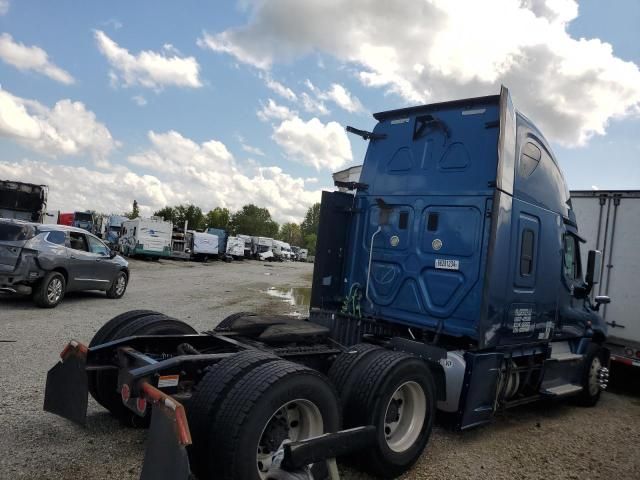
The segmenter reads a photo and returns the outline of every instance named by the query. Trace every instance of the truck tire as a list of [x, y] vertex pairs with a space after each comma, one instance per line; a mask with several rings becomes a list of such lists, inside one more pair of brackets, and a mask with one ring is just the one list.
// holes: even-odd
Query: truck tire
[[336, 389], [340, 398], [348, 396], [349, 387], [358, 375], [364, 359], [376, 352], [384, 351], [380, 346], [367, 343], [360, 343], [347, 348], [346, 352], [339, 354], [328, 371], [328, 377]]
[[230, 315], [226, 317], [215, 327], [214, 332], [227, 332], [232, 331], [232, 327], [234, 322], [239, 318], [246, 316], [254, 316], [257, 314], [250, 312], [238, 312]]
[[575, 397], [575, 401], [578, 405], [586, 407], [592, 407], [596, 405], [600, 399], [601, 393], [598, 376], [599, 370], [604, 366], [602, 363], [601, 348], [597, 345], [591, 344], [585, 362], [585, 369], [582, 380], [582, 391]]
[[345, 424], [345, 428], [367, 425], [375, 425], [377, 432], [377, 441], [370, 447], [355, 454], [352, 458], [360, 468], [378, 477], [391, 478], [399, 476], [411, 467], [418, 459], [426, 446], [432, 430], [435, 413], [435, 385], [429, 369], [425, 362], [420, 358], [400, 352], [384, 351], [370, 356], [365, 360], [360, 374], [355, 378], [348, 397], [343, 399]]
[[54, 308], [61, 302], [64, 297], [66, 289], [66, 282], [64, 276], [60, 273], [56, 271], [51, 271], [46, 274], [43, 279], [39, 281], [33, 293], [32, 299], [36, 305], [41, 308]]
[[[126, 407], [122, 402], [117, 383], [117, 370], [96, 371], [92, 395], [96, 401], [108, 410], [125, 425], [136, 427], [148, 427], [150, 419], [150, 412], [144, 417], [140, 417]], [[112, 341], [131, 336], [144, 335], [159, 335], [192, 334], [198, 333], [191, 326], [179, 320], [163, 315], [148, 315], [136, 318], [123, 324], [113, 332], [108, 341]]]
[[112, 336], [124, 325], [138, 318], [153, 315], [161, 315], [160, 312], [149, 310], [131, 310], [118, 315], [106, 322], [95, 334], [88, 346], [91, 347], [111, 341]]
[[122, 297], [126, 291], [129, 279], [129, 276], [125, 270], [121, 270], [116, 277], [112, 283], [110, 287], [106, 292], [106, 296], [111, 299], [118, 299]]
[[203, 479], [231, 480], [235, 479], [260, 480], [269, 467], [272, 455], [285, 439], [299, 440], [338, 430], [340, 426], [339, 406], [335, 391], [326, 378], [318, 372], [298, 364], [282, 360], [276, 360], [259, 366], [248, 372], [235, 383], [220, 406], [214, 421], [209, 424], [209, 450], [206, 473]]
[[[89, 348], [111, 341], [118, 330], [124, 325], [138, 318], [153, 315], [160, 315], [159, 312], [148, 310], [131, 310], [118, 315], [106, 322], [94, 335], [89, 344]], [[98, 401], [103, 407], [108, 408], [102, 404], [97, 395], [96, 386], [96, 378], [98, 372], [94, 371], [87, 372], [88, 380], [88, 390], [92, 397]], [[102, 372], [103, 375], [109, 372]]]
[[212, 423], [221, 404], [237, 381], [255, 368], [266, 363], [281, 360], [276, 356], [265, 352], [254, 350], [248, 350], [226, 358], [211, 367], [194, 388], [194, 393], [187, 407], [187, 415], [193, 441], [190, 451], [191, 464], [196, 474], [205, 478], [207, 454], [209, 449], [208, 436], [208, 426]]

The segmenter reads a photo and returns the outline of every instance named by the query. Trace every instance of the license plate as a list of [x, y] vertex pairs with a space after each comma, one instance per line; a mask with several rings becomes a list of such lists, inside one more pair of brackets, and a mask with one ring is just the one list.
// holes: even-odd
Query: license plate
[[435, 259], [435, 267], [436, 269], [459, 270], [459, 260], [443, 259]]

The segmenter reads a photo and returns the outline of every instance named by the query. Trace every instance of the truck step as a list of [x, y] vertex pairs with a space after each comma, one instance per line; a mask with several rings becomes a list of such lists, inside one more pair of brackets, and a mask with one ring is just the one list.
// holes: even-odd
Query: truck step
[[576, 354], [569, 352], [559, 352], [557, 353], [552, 353], [550, 357], [550, 359], [555, 360], [561, 362], [565, 362], [578, 360], [582, 360], [585, 356], [581, 354]]
[[582, 390], [583, 386], [572, 384], [564, 384], [558, 386], [549, 388], [543, 391], [545, 394], [553, 396], [563, 396], [572, 394], [577, 393]]

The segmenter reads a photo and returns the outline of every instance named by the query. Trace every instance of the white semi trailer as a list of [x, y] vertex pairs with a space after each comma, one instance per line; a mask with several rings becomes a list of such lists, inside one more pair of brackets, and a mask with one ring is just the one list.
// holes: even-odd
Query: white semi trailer
[[640, 239], [640, 191], [604, 190], [595, 191], [571, 191], [571, 200], [581, 234], [586, 240], [585, 248], [581, 250], [583, 271], [587, 265], [586, 252], [591, 249], [603, 251], [600, 282], [592, 291], [591, 296], [606, 295], [611, 296], [611, 303], [602, 307], [601, 313], [609, 327], [608, 346], [611, 351], [611, 360], [625, 364], [640, 367], [640, 315], [638, 307], [640, 300], [637, 284], [637, 274], [640, 269], [640, 256], [637, 252]]

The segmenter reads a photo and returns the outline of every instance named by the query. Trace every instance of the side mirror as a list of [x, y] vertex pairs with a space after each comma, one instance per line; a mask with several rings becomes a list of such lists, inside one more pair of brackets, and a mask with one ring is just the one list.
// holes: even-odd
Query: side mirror
[[596, 296], [594, 299], [596, 306], [595, 310], [598, 311], [601, 305], [604, 304], [608, 304], [612, 301], [611, 300], [609, 296], [603, 296]]
[[588, 252], [587, 269], [586, 276], [585, 280], [588, 285], [592, 286], [598, 283], [601, 275], [602, 259], [602, 252], [595, 250], [591, 250]]
[[110, 250], [109, 254], [109, 258], [112, 259], [116, 257], [118, 253], [114, 250]]

